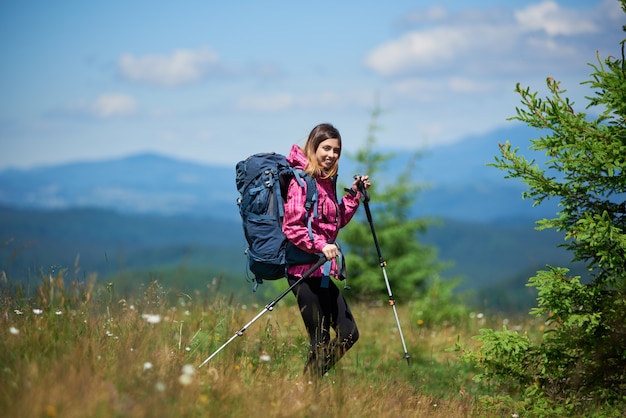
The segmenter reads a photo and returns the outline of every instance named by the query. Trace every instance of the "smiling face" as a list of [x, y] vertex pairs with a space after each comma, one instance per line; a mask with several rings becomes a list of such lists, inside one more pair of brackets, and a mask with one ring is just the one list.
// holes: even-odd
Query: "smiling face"
[[320, 176], [323, 178], [327, 178], [335, 176], [338, 170], [338, 161], [341, 153], [342, 141], [340, 133], [333, 125], [327, 123], [323, 123], [314, 127], [311, 131], [304, 147], [303, 151], [307, 158], [307, 163], [305, 169], [306, 173], [312, 176]]
[[323, 141], [319, 144], [315, 152], [315, 157], [319, 167], [328, 172], [332, 169], [339, 159], [341, 151], [341, 147], [339, 139], [335, 138], [331, 138]]

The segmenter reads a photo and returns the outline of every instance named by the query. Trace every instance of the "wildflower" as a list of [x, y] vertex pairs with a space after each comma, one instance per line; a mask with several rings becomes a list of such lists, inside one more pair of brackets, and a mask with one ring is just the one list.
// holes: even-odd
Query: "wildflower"
[[478, 313], [476, 317], [479, 319], [480, 319], [484, 318], [484, 314], [482, 313]]
[[148, 323], [155, 324], [159, 323], [161, 320], [161, 316], [158, 314], [142, 314], [142, 318], [146, 320]]
[[260, 361], [265, 362], [270, 362], [271, 360], [271, 358], [268, 353], [264, 352], [262, 352], [259, 358]]
[[182, 373], [180, 377], [179, 378], [179, 382], [180, 384], [185, 386], [191, 384], [193, 379], [193, 375], [195, 374], [196, 370], [194, 366], [190, 364], [187, 364], [182, 367]]
[[12, 326], [9, 328], [9, 332], [13, 335], [17, 335], [19, 334], [19, 330], [16, 328]]
[[57, 416], [57, 412], [55, 407], [52, 405], [47, 405], [45, 408], [45, 416], [50, 417], [55, 417]]
[[43, 311], [41, 309], [35, 308], [32, 310], [35, 315], [39, 315], [43, 313]]
[[182, 373], [185, 374], [191, 375], [195, 374], [195, 367], [191, 364], [187, 364], [182, 367]]
[[57, 315], [62, 315], [63, 312], [60, 310], [58, 310], [54, 313]]
[[15, 309], [14, 312], [16, 315], [22, 315], [23, 313], [23, 312], [17, 309]]
[[424, 321], [422, 319], [418, 319], [417, 322], [418, 325], [423, 325], [424, 323]]
[[113, 337], [114, 335], [113, 333], [107, 330], [105, 331], [105, 335], [109, 337]]
[[164, 392], [166, 388], [166, 385], [162, 382], [157, 382], [155, 385], [155, 389], [159, 392]]
[[146, 370], [152, 369], [153, 366], [151, 362], [144, 362], [143, 367], [144, 372]]
[[179, 377], [179, 382], [181, 385], [186, 386], [192, 383], [192, 377], [191, 375], [183, 374]]

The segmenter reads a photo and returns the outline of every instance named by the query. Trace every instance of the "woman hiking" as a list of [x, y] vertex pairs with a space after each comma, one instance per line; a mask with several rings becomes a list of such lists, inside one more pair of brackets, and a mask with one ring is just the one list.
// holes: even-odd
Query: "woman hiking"
[[[292, 253], [323, 254], [329, 261], [293, 289], [305, 326], [310, 338], [310, 346], [304, 372], [313, 378], [321, 378], [358, 340], [359, 334], [355, 320], [342, 294], [330, 278], [345, 280], [345, 273], [338, 262], [342, 255], [336, 240], [339, 230], [351, 220], [358, 208], [360, 195], [358, 188], [360, 181], [366, 189], [370, 187], [369, 176], [358, 176], [345, 196], [339, 202], [336, 195], [336, 179], [342, 144], [340, 133], [333, 125], [325, 123], [313, 127], [303, 148], [293, 144], [287, 160], [293, 167], [301, 169], [316, 180], [318, 192], [317, 214], [308, 213], [305, 207], [306, 191], [294, 178], [289, 184], [283, 221], [283, 230], [290, 244], [286, 254]], [[313, 264], [290, 264], [287, 269], [287, 279], [292, 286]], [[336, 333], [331, 340], [331, 328]]]

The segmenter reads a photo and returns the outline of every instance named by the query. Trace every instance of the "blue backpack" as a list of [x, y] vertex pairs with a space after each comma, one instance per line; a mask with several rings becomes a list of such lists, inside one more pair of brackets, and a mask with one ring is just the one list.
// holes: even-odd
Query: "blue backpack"
[[315, 179], [308, 175], [303, 170], [294, 168], [288, 163], [285, 156], [277, 153], [258, 153], [236, 164], [236, 185], [240, 195], [237, 202], [243, 223], [243, 228], [248, 247], [245, 252], [247, 256], [248, 268], [254, 275], [255, 289], [265, 280], [273, 280], [285, 277], [287, 265], [315, 263], [320, 257], [315, 254], [310, 254], [300, 250], [288, 241], [282, 230], [282, 221], [284, 213], [284, 199], [291, 179], [296, 178], [300, 187], [306, 185], [306, 197], [305, 206], [308, 217], [309, 236], [313, 239], [310, 227], [311, 217], [317, 215], [317, 185]]

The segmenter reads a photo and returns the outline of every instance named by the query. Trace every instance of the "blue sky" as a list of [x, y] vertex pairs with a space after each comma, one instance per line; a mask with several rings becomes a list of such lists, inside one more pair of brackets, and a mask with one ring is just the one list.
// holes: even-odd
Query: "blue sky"
[[192, 161], [230, 165], [254, 152], [269, 151], [287, 152], [292, 143], [302, 143], [311, 128], [319, 122], [332, 122], [340, 129], [348, 152], [364, 144], [371, 110], [377, 101], [385, 112], [380, 118], [379, 145], [412, 150], [452, 143], [508, 125], [520, 100], [513, 90], [517, 82], [545, 93], [545, 77], [555, 77], [583, 111], [586, 88], [578, 84], [588, 79], [597, 50], [602, 57], [619, 54], [618, 43], [625, 35], [620, 28], [626, 22], [618, 0], [498, 1], [319, 1], [302, 3], [290, 1], [65, 1], [61, 2], [8, 0], [0, 2], [0, 93], [0, 168], [24, 168], [83, 160], [100, 160], [149, 151]]

